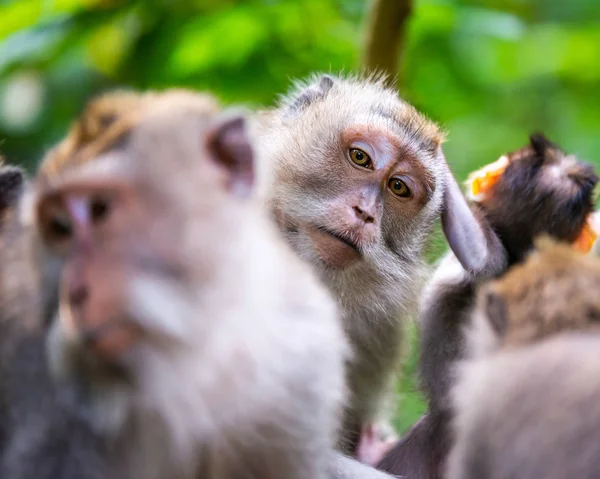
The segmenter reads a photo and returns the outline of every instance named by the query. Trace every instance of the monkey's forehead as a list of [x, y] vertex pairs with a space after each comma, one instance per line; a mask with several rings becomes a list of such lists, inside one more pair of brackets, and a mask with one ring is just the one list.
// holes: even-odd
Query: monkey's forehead
[[388, 125], [397, 127], [401, 132], [412, 135], [425, 144], [431, 144], [433, 149], [444, 141], [444, 134], [437, 124], [429, 119], [410, 104], [399, 97], [395, 91], [384, 87], [378, 82], [360, 81], [342, 81], [331, 88], [331, 101], [336, 102], [339, 108], [355, 114], [365, 113], [374, 118], [380, 117], [388, 120]]
[[279, 113], [282, 117], [284, 122], [291, 126], [297, 126], [302, 130], [309, 126], [331, 129], [342, 127], [352, 122], [358, 117], [366, 117], [373, 123], [383, 123], [386, 129], [396, 132], [399, 137], [410, 138], [411, 142], [418, 143], [420, 149], [433, 151], [444, 141], [444, 134], [436, 123], [432, 122], [408, 103], [400, 98], [395, 90], [385, 87], [380, 79], [354, 77], [342, 78], [337, 77], [327, 90], [308, 97], [301, 107], [294, 106], [296, 101], [311, 88], [309, 84], [300, 84], [294, 93], [283, 100]]

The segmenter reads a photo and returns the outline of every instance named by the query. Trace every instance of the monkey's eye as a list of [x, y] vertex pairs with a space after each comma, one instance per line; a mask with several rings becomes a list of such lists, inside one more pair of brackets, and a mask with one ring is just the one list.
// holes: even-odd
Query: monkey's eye
[[70, 238], [72, 234], [72, 225], [70, 219], [64, 214], [57, 211], [50, 215], [49, 216], [45, 227], [47, 238], [54, 241], [62, 241]]
[[410, 197], [410, 190], [407, 185], [404, 181], [396, 177], [392, 177], [388, 182], [388, 186], [392, 192], [396, 195], [400, 197], [406, 198]]
[[92, 199], [89, 206], [90, 210], [90, 214], [93, 222], [96, 223], [100, 222], [106, 219], [110, 212], [110, 199], [103, 197], [97, 197]]
[[354, 148], [349, 150], [351, 151], [349, 152], [351, 160], [357, 165], [366, 168], [371, 168], [372, 164], [371, 157], [370, 159], [369, 155], [362, 150]]

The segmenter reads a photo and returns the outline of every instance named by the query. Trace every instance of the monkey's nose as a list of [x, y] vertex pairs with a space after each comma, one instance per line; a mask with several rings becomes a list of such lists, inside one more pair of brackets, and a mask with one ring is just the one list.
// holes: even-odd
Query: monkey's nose
[[76, 308], [80, 308], [84, 305], [87, 300], [89, 296], [89, 290], [86, 285], [81, 284], [73, 287], [69, 293], [69, 300], [72, 307]]
[[365, 223], [374, 223], [375, 219], [373, 215], [368, 211], [364, 209], [359, 206], [355, 205], [354, 207], [353, 205], [353, 210], [356, 216]]

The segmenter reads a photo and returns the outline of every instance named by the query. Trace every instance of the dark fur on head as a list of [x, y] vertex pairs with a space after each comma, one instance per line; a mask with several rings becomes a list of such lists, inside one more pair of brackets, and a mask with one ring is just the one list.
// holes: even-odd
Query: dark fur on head
[[598, 176], [590, 165], [579, 162], [573, 156], [568, 156], [541, 134], [535, 134], [530, 137], [530, 145], [508, 155], [509, 163], [501, 178], [478, 203], [493, 228], [499, 236], [509, 255], [509, 263], [514, 263], [523, 259], [524, 255], [532, 248], [534, 239], [541, 234], [548, 234], [557, 239], [568, 242], [573, 242], [579, 234], [588, 216], [593, 210], [593, 191], [598, 181]]

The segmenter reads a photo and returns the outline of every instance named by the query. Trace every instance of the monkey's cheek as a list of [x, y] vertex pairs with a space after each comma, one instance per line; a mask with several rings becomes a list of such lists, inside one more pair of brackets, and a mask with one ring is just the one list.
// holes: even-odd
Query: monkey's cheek
[[319, 257], [327, 266], [338, 269], [344, 269], [354, 264], [360, 260], [360, 255], [357, 250], [348, 245], [342, 241], [327, 233], [311, 227], [308, 233], [316, 253]]

